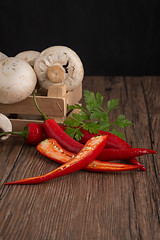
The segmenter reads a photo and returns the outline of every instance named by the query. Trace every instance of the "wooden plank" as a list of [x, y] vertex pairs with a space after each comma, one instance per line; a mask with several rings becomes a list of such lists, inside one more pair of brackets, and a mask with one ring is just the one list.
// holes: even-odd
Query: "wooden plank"
[[[41, 120], [34, 120], [18, 119], [10, 119], [12, 124], [13, 131], [20, 131], [24, 129], [25, 126], [26, 128], [26, 125], [32, 122], [37, 123], [42, 123], [45, 121]], [[65, 117], [54, 117], [53, 119], [58, 123], [63, 123], [63, 121], [67, 118]]]
[[151, 144], [151, 148], [157, 151], [157, 155], [152, 156], [148, 162], [147, 163], [147, 168], [148, 170], [146, 176], [146, 180], [148, 183], [148, 200], [150, 203], [149, 211], [150, 217], [150, 221], [152, 222], [153, 234], [153, 238], [158, 239], [160, 238], [160, 183], [160, 163], [159, 159], [160, 153], [160, 137], [159, 139], [160, 133], [160, 125], [159, 127], [160, 120], [160, 116], [159, 112], [160, 108], [160, 98], [159, 94], [160, 90], [160, 83], [159, 85], [160, 77], [145, 77], [141, 83], [142, 88], [144, 95], [144, 99], [147, 112], [148, 120], [148, 127], [150, 135], [149, 134]]
[[[66, 107], [65, 98], [57, 98], [55, 99], [51, 97], [37, 96], [36, 98], [39, 106], [45, 113], [46, 115], [51, 116], [64, 116], [66, 113]], [[1, 112], [6, 114], [9, 113], [9, 114], [13, 113], [17, 114], [36, 115], [41, 115], [34, 105], [33, 97], [31, 96], [26, 99], [25, 100], [18, 103], [12, 104], [0, 104], [0, 110]]]
[[[148, 77], [141, 77], [137, 78], [133, 77], [126, 77], [125, 80], [126, 91], [128, 97], [123, 109], [128, 113], [129, 118], [133, 121], [134, 125], [126, 130], [127, 139], [133, 146], [138, 147], [143, 147], [153, 149], [157, 151], [158, 149], [153, 145], [151, 136], [153, 132], [158, 137], [157, 132], [152, 129], [151, 124], [152, 120], [149, 118], [152, 116], [151, 112], [154, 104], [154, 100], [157, 96], [159, 91], [159, 86], [158, 81], [154, 83], [154, 78]], [[146, 166], [147, 172], [143, 174], [137, 175], [132, 179], [133, 184], [134, 188], [134, 201], [136, 214], [136, 218], [137, 224], [140, 230], [141, 238], [145, 239], [159, 239], [160, 235], [159, 221], [160, 217], [160, 213], [159, 208], [160, 204], [159, 191], [159, 182], [158, 167], [157, 162], [158, 156], [154, 155], [155, 156], [150, 155], [139, 158], [139, 161]], [[136, 224], [132, 230], [133, 233]], [[133, 213], [134, 209], [131, 209]], [[149, 89], [154, 89], [153, 91]]]
[[[42, 123], [44, 122], [43, 118], [40, 118], [40, 116], [38, 120], [38, 117], [35, 121], [35, 116], [33, 116], [29, 119], [14, 119], [10, 118], [10, 120], [12, 124], [12, 131], [22, 131], [26, 125], [30, 123], [31, 122], [38, 123]], [[67, 116], [57, 117], [50, 117], [53, 119], [59, 124], [64, 122], [65, 119], [70, 116], [74, 113], [78, 113], [80, 111], [76, 109], [74, 109], [74, 110], [70, 112]], [[24, 118], [24, 115], [23, 116]]]

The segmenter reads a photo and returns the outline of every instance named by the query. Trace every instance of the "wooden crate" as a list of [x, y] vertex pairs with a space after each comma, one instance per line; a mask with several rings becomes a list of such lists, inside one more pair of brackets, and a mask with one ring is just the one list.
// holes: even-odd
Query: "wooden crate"
[[[66, 118], [66, 117], [72, 113], [68, 113], [67, 108], [67, 104], [72, 105], [73, 105], [79, 102], [82, 97], [82, 84], [81, 84], [76, 88], [72, 91], [66, 92], [66, 88], [64, 84], [63, 85], [56, 88], [51, 86], [48, 90], [47, 95], [43, 95], [39, 92], [37, 92], [36, 97], [37, 102], [41, 110], [49, 117], [54, 119], [58, 123], [62, 123]], [[0, 113], [6, 114], [11, 121], [13, 127], [13, 131], [20, 131], [30, 122], [37, 122], [39, 123], [43, 121], [43, 118], [37, 109], [34, 103], [33, 96], [29, 96], [28, 98], [18, 103], [12, 104], [0, 104]]]

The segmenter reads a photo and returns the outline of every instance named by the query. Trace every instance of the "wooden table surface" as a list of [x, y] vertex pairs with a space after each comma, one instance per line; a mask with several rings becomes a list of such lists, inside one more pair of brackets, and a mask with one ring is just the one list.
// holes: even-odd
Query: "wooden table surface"
[[27, 145], [21, 138], [15, 137], [10, 137], [7, 141], [0, 143], [0, 179], [1, 183], [0, 192], [0, 239], [3, 240], [29, 240], [43, 240], [47, 239], [58, 240], [109, 240], [152, 239], [156, 240], [160, 239], [160, 158], [159, 152], [160, 144], [160, 77], [118, 77], [96, 76], [87, 76], [83, 82], [83, 89], [87, 89], [95, 92], [99, 91], [104, 97], [104, 102], [116, 98], [120, 98], [120, 107], [113, 113], [113, 117], [121, 113], [135, 124], [125, 129], [126, 141], [133, 147], [140, 147], [153, 149], [157, 151], [157, 155], [147, 155], [137, 159], [147, 168], [147, 172], [137, 171], [118, 173], [94, 173], [85, 171], [81, 171], [38, 185], [25, 185], [4, 186], [5, 182], [43, 174], [50, 171], [59, 165], [39, 154], [35, 147]]

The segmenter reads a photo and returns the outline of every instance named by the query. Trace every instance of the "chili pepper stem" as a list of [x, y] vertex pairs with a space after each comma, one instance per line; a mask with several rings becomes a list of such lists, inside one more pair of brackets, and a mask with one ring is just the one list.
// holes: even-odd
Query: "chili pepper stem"
[[24, 137], [26, 140], [27, 136], [27, 129], [22, 130], [24, 131], [16, 132], [6, 132], [0, 133], [0, 137], [5, 135], [8, 134], [16, 135]]
[[44, 121], [45, 120], [49, 119], [46, 114], [42, 111], [38, 105], [35, 94], [37, 93], [37, 92], [36, 88], [33, 94], [33, 97], [35, 105], [37, 109], [42, 115], [44, 117]]

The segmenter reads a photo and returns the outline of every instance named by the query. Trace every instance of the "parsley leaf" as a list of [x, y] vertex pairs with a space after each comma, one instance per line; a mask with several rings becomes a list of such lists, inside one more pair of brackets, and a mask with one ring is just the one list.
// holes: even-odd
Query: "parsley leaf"
[[119, 100], [117, 97], [116, 99], [110, 100], [108, 101], [107, 106], [107, 113], [108, 113], [114, 109], [118, 108]]
[[90, 122], [86, 123], [83, 127], [86, 131], [87, 130], [91, 133], [98, 133], [99, 131], [99, 125], [97, 125], [97, 122]]
[[65, 125], [67, 125], [66, 130], [65, 130], [67, 134], [79, 141], [83, 135], [80, 129], [82, 128], [89, 131], [91, 133], [98, 133], [99, 130], [103, 130], [109, 132], [110, 132], [124, 139], [124, 133], [120, 132], [116, 129], [116, 127], [124, 129], [124, 128], [129, 126], [133, 124], [132, 122], [125, 118], [125, 116], [121, 114], [117, 117], [115, 121], [111, 122], [109, 118], [109, 113], [119, 107], [119, 100], [118, 98], [110, 100], [107, 103], [107, 109], [106, 111], [103, 107], [103, 96], [98, 92], [95, 94], [92, 92], [88, 90], [84, 90], [84, 97], [85, 107], [83, 107], [79, 104], [78, 104], [67, 106], [69, 111], [76, 109], [80, 110], [79, 111], [78, 113], [72, 113], [72, 116], [67, 118], [64, 122]]
[[121, 128], [122, 128], [125, 129], [123, 128], [130, 126], [128, 125], [133, 125], [133, 123], [127, 119], [125, 119], [125, 116], [121, 114], [120, 114], [114, 123]]

